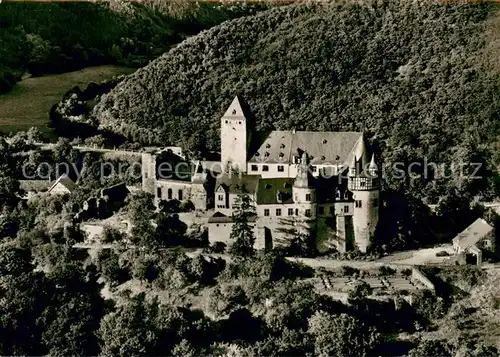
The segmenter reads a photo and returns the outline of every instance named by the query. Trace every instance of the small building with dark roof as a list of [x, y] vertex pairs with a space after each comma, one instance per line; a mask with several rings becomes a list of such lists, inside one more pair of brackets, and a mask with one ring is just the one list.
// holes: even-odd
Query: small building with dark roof
[[493, 227], [487, 223], [484, 219], [479, 218], [453, 239], [453, 246], [458, 262], [462, 264], [467, 263], [468, 259], [468, 256], [475, 256], [477, 265], [482, 265], [483, 249], [491, 249], [493, 245]]

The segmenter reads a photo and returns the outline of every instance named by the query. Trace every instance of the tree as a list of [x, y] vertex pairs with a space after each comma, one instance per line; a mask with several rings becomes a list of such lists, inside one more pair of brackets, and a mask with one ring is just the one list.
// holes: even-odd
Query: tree
[[408, 355], [408, 357], [434, 356], [437, 357], [451, 357], [452, 355], [450, 352], [450, 347], [446, 341], [442, 340], [422, 340], [416, 348], [412, 349]]
[[11, 208], [15, 207], [19, 200], [17, 196], [20, 191], [20, 186], [19, 181], [15, 178], [13, 170], [8, 165], [4, 164], [0, 164], [0, 210], [2, 207]]
[[[77, 160], [78, 160], [79, 154], [77, 150], [73, 149], [69, 139], [65, 138], [59, 138], [53, 149], [53, 160], [55, 165], [62, 164], [76, 164]], [[61, 174], [63, 173], [58, 173]]]
[[31, 272], [33, 269], [31, 252], [26, 249], [20, 249], [13, 246], [2, 246], [0, 249], [0, 275], [13, 275], [17, 276]]
[[178, 218], [180, 217], [176, 214], [159, 213], [155, 223], [157, 223], [156, 230], [156, 243], [161, 246], [168, 247], [182, 245], [184, 240], [186, 239], [185, 234], [187, 230], [187, 225]]
[[233, 221], [232, 231], [231, 232], [230, 237], [234, 242], [231, 247], [231, 252], [239, 256], [252, 256], [254, 253], [254, 244], [255, 240], [253, 226], [249, 223], [255, 216], [255, 207], [252, 198], [245, 192], [238, 195], [235, 204], [236, 209], [232, 217]]
[[343, 313], [339, 315], [331, 315], [323, 311], [317, 311], [308, 321], [308, 332], [313, 336], [316, 356], [366, 356], [374, 349], [378, 339], [378, 336], [374, 329], [366, 326], [363, 322], [352, 316]]
[[127, 210], [130, 215], [133, 224], [138, 221], [147, 220], [152, 220], [155, 209], [154, 201], [154, 197], [152, 194], [141, 191], [132, 195], [127, 198], [128, 205], [127, 206]]

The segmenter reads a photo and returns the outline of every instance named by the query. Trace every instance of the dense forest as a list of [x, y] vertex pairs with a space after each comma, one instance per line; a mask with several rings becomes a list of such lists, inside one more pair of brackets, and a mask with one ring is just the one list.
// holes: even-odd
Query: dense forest
[[[349, 294], [347, 304], [317, 292], [313, 283], [326, 272], [288, 261], [278, 249], [267, 253], [245, 249], [238, 254], [234, 249], [222, 256], [213, 255], [205, 239], [197, 239], [196, 246], [205, 248], [195, 255], [187, 253], [193, 241], [172, 205], [153, 205], [153, 195], [141, 192], [131, 195], [117, 214], [128, 216], [132, 223], [130, 234], [107, 225], [90, 251], [74, 246], [87, 238], [73, 217], [89, 194], [97, 194], [104, 184], [99, 169], [100, 159], [89, 153], [83, 155], [72, 148], [67, 139], [60, 139], [52, 152], [33, 151], [24, 160], [18, 157], [40, 134], [32, 130], [10, 145], [0, 137], [0, 355], [188, 356], [370, 356], [374, 355], [393, 356], [493, 356], [499, 354], [494, 342], [472, 334], [467, 313], [450, 309], [455, 302], [459, 302], [472, 288], [487, 283], [487, 272], [473, 267], [434, 268], [434, 276], [439, 277], [449, 293], [440, 292], [438, 296], [422, 290], [397, 294], [393, 301], [372, 299], [370, 285], [359, 280]], [[82, 162], [85, 170], [74, 193], [62, 195], [41, 194], [28, 200], [20, 200], [23, 194], [15, 174], [21, 159], [35, 164], [44, 153], [51, 162]], [[444, 315], [453, 318], [454, 338], [431, 337]], [[363, 273], [382, 277], [397, 273], [389, 268]], [[357, 269], [342, 267], [340, 274], [356, 277], [362, 273]], [[460, 292], [450, 294], [453, 284], [461, 286]], [[113, 244], [112, 248], [100, 246], [99, 242]], [[407, 302], [410, 293], [413, 304]]]
[[[387, 176], [392, 189], [409, 189], [433, 203], [453, 186], [458, 196], [490, 198], [498, 192], [498, 180], [491, 171], [498, 159], [498, 135], [500, 131], [498, 82], [500, 70], [496, 59], [499, 53], [498, 42], [493, 40], [499, 34], [497, 6], [490, 4], [437, 4], [431, 1], [410, 2], [396, 1], [369, 1], [362, 4], [346, 3], [298, 4], [271, 9], [252, 16], [232, 20], [189, 39], [124, 80], [95, 107], [94, 114], [102, 128], [123, 135], [133, 141], [145, 143], [180, 144], [196, 153], [219, 149], [219, 119], [235, 95], [240, 95], [250, 108], [258, 130], [280, 129], [365, 131], [386, 163], [434, 162], [447, 164], [447, 178], [436, 179], [438, 175], [419, 180], [390, 180], [391, 172], [388, 168]], [[454, 163], [477, 162], [482, 165], [476, 180], [448, 174]], [[472, 173], [472, 168], [466, 167], [465, 175]]]
[[113, 63], [134, 67], [141, 67], [164, 52], [174, 44], [189, 36], [229, 19], [254, 13], [269, 6], [265, 4], [248, 4], [226, 5], [215, 2], [170, 2], [166, 4], [156, 1], [137, 3], [112, 1], [108, 2], [7, 3], [3, 4], [0, 13], [0, 93], [8, 91], [25, 72], [37, 76], [49, 73], [58, 73], [70, 71], [89, 66]]

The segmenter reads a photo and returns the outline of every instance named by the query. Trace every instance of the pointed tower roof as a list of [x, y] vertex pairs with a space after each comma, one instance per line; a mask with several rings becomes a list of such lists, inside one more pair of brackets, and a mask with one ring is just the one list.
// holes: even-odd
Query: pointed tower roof
[[377, 170], [377, 166], [375, 160], [375, 154], [373, 154], [371, 158], [371, 160], [369, 165], [369, 169], [373, 169]]
[[377, 176], [378, 169], [377, 165], [375, 161], [375, 154], [373, 154], [371, 158], [370, 165], [369, 163], [368, 170], [368, 174], [373, 177]]
[[[356, 144], [355, 155], [356, 157], [361, 159], [366, 157], [366, 147], [364, 138], [364, 134], [362, 134], [358, 141], [357, 146]], [[363, 164], [366, 164], [366, 162], [363, 162]]]
[[244, 111], [241, 104], [240, 100], [238, 96], [237, 97], [236, 95], [231, 104], [226, 111], [224, 115], [224, 117], [245, 117]]
[[304, 151], [301, 158], [301, 165], [307, 165], [308, 163], [308, 159], [306, 151]]

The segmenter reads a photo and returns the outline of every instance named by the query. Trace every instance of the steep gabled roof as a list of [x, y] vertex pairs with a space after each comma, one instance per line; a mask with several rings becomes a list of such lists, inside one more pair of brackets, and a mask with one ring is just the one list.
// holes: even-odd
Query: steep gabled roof
[[308, 153], [311, 165], [319, 165], [324, 164], [337, 165], [343, 165], [346, 161], [360, 139], [363, 136], [361, 132], [341, 132], [285, 131], [271, 131], [254, 149], [248, 162], [288, 163], [294, 163], [294, 157], [301, 157], [304, 151]]
[[475, 221], [463, 231], [453, 239], [454, 243], [459, 245], [463, 249], [471, 248], [488, 235], [494, 229], [483, 219], [479, 218]]
[[62, 174], [54, 183], [49, 189], [48, 192], [51, 192], [55, 186], [56, 187], [59, 184], [63, 185], [69, 192], [74, 192], [72, 191], [76, 190], [77, 186], [74, 181], [69, 178], [67, 174]]

